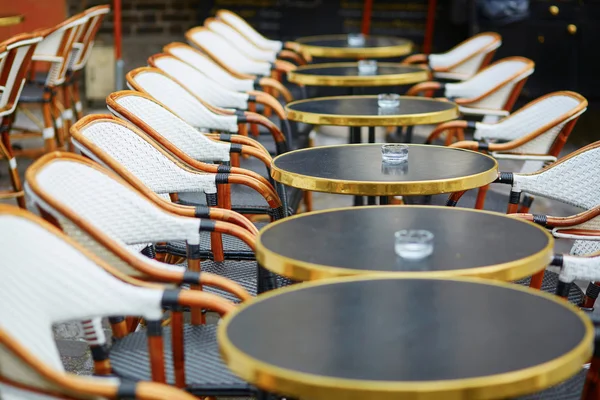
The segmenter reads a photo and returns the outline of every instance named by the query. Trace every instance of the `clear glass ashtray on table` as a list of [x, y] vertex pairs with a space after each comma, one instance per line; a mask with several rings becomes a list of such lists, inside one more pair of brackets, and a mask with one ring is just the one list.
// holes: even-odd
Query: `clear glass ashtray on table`
[[382, 163], [393, 164], [398, 164], [406, 162], [408, 158], [408, 153], [409, 149], [407, 145], [401, 144], [393, 143], [391, 144], [384, 144], [381, 146], [382, 158]]
[[365, 35], [364, 35], [360, 33], [349, 33], [347, 37], [348, 46], [353, 47], [360, 47], [364, 46], [365, 42]]
[[377, 65], [377, 61], [375, 60], [359, 60], [358, 63], [358, 69], [359, 75], [375, 75], [377, 71], [378, 66]]
[[414, 260], [424, 259], [433, 253], [434, 245], [433, 241], [434, 235], [430, 231], [424, 230], [400, 230], [395, 233], [395, 251], [397, 255], [405, 259]]
[[387, 93], [385, 94], [379, 94], [378, 97], [378, 106], [383, 109], [399, 108], [400, 104], [400, 95], [392, 93]]

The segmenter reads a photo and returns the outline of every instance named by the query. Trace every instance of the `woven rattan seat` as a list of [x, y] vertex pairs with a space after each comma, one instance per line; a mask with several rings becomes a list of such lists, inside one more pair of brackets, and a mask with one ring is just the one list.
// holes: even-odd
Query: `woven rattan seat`
[[[543, 279], [541, 290], [552, 294], [556, 293], [556, 289], [558, 282], [559, 274], [551, 271], [546, 270]], [[581, 304], [584, 294], [578, 285], [571, 285], [570, 291], [568, 297], [570, 302], [577, 305]], [[531, 278], [526, 278], [516, 281], [515, 283], [528, 286]]]
[[20, 103], [40, 103], [43, 101], [43, 97], [44, 91], [43, 87], [35, 84], [26, 83], [20, 95], [19, 100]]
[[[186, 387], [189, 392], [204, 396], [247, 396], [252, 394], [254, 390], [249, 384], [234, 375], [222, 362], [219, 351], [216, 338], [216, 325], [208, 325], [194, 326], [186, 325], [184, 329]], [[115, 374], [125, 379], [137, 381], [151, 381], [150, 369], [141, 367], [149, 365], [149, 360], [146, 333], [142, 331], [131, 334], [115, 343], [111, 348], [110, 359]], [[174, 384], [174, 379], [171, 346], [171, 338], [170, 327], [165, 327], [164, 334], [165, 369], [168, 384]]]
[[541, 392], [518, 398], [518, 400], [577, 400], [581, 399], [581, 395], [588, 370], [584, 369], [573, 377], [566, 381], [560, 384]]

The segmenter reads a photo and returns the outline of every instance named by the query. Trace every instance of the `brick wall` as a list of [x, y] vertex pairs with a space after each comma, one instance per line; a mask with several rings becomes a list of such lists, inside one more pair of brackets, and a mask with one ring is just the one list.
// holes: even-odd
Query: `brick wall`
[[[198, 10], [201, 0], [122, 0], [122, 30], [124, 36], [149, 35], [182, 35], [185, 31], [198, 24]], [[100, 4], [112, 3], [112, 0], [67, 0], [70, 16], [87, 8]], [[113, 26], [111, 13], [103, 23], [100, 34], [107, 34], [112, 32]]]

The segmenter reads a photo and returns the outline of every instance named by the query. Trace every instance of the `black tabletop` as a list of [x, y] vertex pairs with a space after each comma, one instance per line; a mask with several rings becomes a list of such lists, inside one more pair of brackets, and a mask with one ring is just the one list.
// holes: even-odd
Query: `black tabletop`
[[324, 35], [322, 36], [303, 37], [296, 40], [299, 43], [307, 45], [323, 47], [350, 48], [354, 48], [358, 47], [362, 48], [383, 47], [406, 45], [411, 43], [409, 40], [401, 38], [389, 36], [378, 36], [372, 35], [368, 36], [364, 36], [364, 43], [359, 46], [353, 46], [349, 45], [347, 35], [332, 35], [330, 36]]
[[[421, 206], [378, 206], [374, 207], [355, 207], [301, 214], [268, 225], [260, 232], [257, 243], [257, 257], [263, 267], [296, 280], [305, 280], [348, 275], [395, 272], [403, 274], [456, 275], [468, 275], [507, 280], [516, 280], [532, 274], [546, 267], [553, 254], [553, 238], [545, 229], [532, 223], [497, 213], [449, 207]], [[394, 249], [394, 232], [405, 229], [423, 229], [434, 233], [434, 252], [423, 260], [406, 260], [397, 256]]]
[[441, 100], [409, 96], [401, 96], [399, 107], [390, 111], [380, 108], [378, 104], [378, 96], [374, 95], [367, 96], [337, 96], [300, 100], [289, 103], [286, 108], [290, 120], [320, 125], [361, 126], [402, 126], [437, 123], [447, 121], [458, 117], [458, 108], [455, 103]]
[[[330, 63], [321, 65], [317, 64], [313, 64], [300, 67], [294, 71], [299, 73], [323, 76], [359, 76], [358, 63]], [[425, 71], [421, 68], [416, 66], [404, 65], [397, 63], [378, 63], [378, 67], [374, 73], [369, 75], [378, 76], [402, 74], [406, 74]]]
[[345, 194], [368, 195], [420, 195], [452, 192], [480, 187], [493, 182], [497, 176], [497, 162], [491, 157], [475, 152], [439, 146], [425, 145], [409, 145], [408, 159], [405, 164], [393, 165], [382, 163], [381, 152], [381, 144], [347, 145], [325, 146], [292, 151], [276, 157], [272, 164], [272, 175], [275, 180], [291, 186], [307, 190]]
[[351, 46], [348, 41], [348, 35], [342, 34], [336, 35], [326, 35], [302, 37], [296, 40], [304, 49], [314, 56], [321, 57], [343, 58], [382, 57], [394, 57], [409, 54], [412, 50], [413, 44], [410, 40], [389, 36], [378, 36], [372, 35], [364, 37], [364, 42], [357, 46]]
[[240, 376], [265, 389], [302, 398], [323, 399], [331, 398], [362, 399], [366, 398], [393, 399], [402, 394], [420, 394], [420, 399], [462, 398], [506, 398], [544, 389], [575, 374], [591, 356], [593, 335], [591, 324], [581, 312], [561, 299], [512, 284], [498, 284], [482, 280], [402, 279], [384, 278], [358, 279], [354, 278], [303, 285], [270, 293], [257, 299], [226, 318], [219, 331], [220, 347], [229, 367]]

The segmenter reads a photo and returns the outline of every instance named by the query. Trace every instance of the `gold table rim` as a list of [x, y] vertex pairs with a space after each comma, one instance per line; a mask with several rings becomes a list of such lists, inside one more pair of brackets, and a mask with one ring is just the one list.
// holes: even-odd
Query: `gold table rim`
[[454, 106], [445, 110], [422, 113], [397, 115], [354, 115], [332, 114], [313, 113], [295, 110], [291, 109], [292, 106], [303, 103], [338, 99], [377, 98], [377, 95], [344, 95], [342, 96], [330, 96], [298, 100], [288, 103], [285, 107], [288, 119], [294, 121], [317, 125], [352, 126], [408, 126], [439, 123], [448, 121], [459, 117], [459, 112], [458, 105], [449, 101], [415, 96], [400, 96], [400, 102], [403, 99], [416, 99], [420, 101], [453, 104]]
[[386, 58], [402, 56], [409, 54], [412, 50], [414, 45], [412, 41], [404, 38], [400, 38], [392, 36], [380, 35], [371, 35], [377, 37], [382, 37], [398, 39], [404, 41], [404, 43], [390, 46], [368, 47], [331, 47], [314, 45], [303, 43], [312, 39], [340, 39], [347, 38], [347, 34], [334, 34], [332, 35], [316, 35], [300, 37], [295, 42], [299, 44], [303, 50], [316, 57], [345, 58]]
[[273, 179], [286, 185], [305, 190], [339, 194], [376, 196], [405, 195], [424, 195], [450, 193], [481, 187], [493, 182], [497, 178], [498, 170], [498, 162], [493, 157], [475, 151], [431, 145], [417, 144], [406, 144], [410, 147], [415, 146], [442, 148], [454, 151], [470, 152], [482, 157], [487, 157], [493, 161], [493, 167], [488, 170], [474, 174], [460, 177], [422, 181], [384, 181], [380, 182], [372, 181], [359, 181], [317, 177], [286, 171], [275, 165], [277, 160], [290, 154], [313, 149], [320, 149], [334, 147], [359, 146], [381, 146], [381, 144], [342, 144], [300, 149], [291, 151], [280, 155], [274, 158], [271, 165], [271, 175]]
[[[288, 72], [288, 80], [293, 83], [311, 86], [359, 87], [376, 86], [386, 86], [412, 84], [425, 81], [429, 79], [429, 70], [416, 66], [405, 66], [414, 68], [415, 71], [399, 74], [371, 75], [353, 75], [349, 76], [335, 75], [315, 75], [302, 73], [308, 69], [357, 66], [357, 62], [333, 62], [331, 63], [309, 64], [310, 65], [300, 66], [295, 70]], [[400, 63], [384, 62], [380, 62], [377, 66], [398, 66]]]
[[[318, 214], [337, 212], [356, 209], [356, 207], [340, 207], [295, 215], [272, 223], [260, 230], [256, 242], [256, 256], [258, 261], [264, 268], [297, 281], [308, 281], [350, 276], [396, 275], [416, 278], [425, 277], [474, 277], [507, 281], [517, 280], [532, 275], [546, 267], [549, 263], [553, 254], [554, 238], [547, 231], [535, 223], [521, 219], [516, 219], [527, 225], [534, 226], [547, 237], [547, 243], [545, 247], [537, 252], [519, 259], [499, 264], [495, 264], [471, 268], [435, 271], [393, 271], [359, 270], [303, 261], [282, 255], [266, 247], [262, 242], [263, 235], [271, 229], [290, 220]], [[465, 209], [441, 206], [413, 205], [392, 205], [376, 206], [363, 206], [359, 209], [380, 208], [434, 208], [452, 211], [489, 214], [501, 217], [512, 218], [500, 213], [484, 210]]]
[[[450, 277], [443, 280], [470, 282], [505, 287], [512, 290], [525, 291], [535, 296], [543, 297], [573, 311], [582, 322], [585, 328], [585, 333], [580, 343], [568, 352], [545, 363], [515, 371], [474, 378], [422, 382], [355, 380], [322, 376], [292, 370], [272, 365], [248, 355], [234, 345], [227, 336], [227, 329], [235, 316], [254, 304], [279, 295], [309, 287], [345, 282], [385, 279], [415, 279], [408, 277], [402, 277], [383, 274], [376, 276], [345, 277], [298, 284], [265, 293], [254, 299], [244, 303], [225, 316], [218, 328], [217, 336], [221, 354], [224, 361], [233, 372], [247, 381], [263, 389], [302, 398], [326, 399], [336, 395], [348, 400], [380, 399], [387, 400], [397, 399], [402, 394], [404, 399], [421, 400], [435, 400], [443, 396], [454, 399], [463, 398], [507, 398], [537, 392], [564, 381], [578, 372], [583, 364], [589, 361], [593, 351], [594, 330], [591, 322], [580, 309], [556, 296], [542, 291], [533, 291], [526, 287], [509, 283], [470, 277]], [[420, 277], [420, 279], [442, 280], [439, 277]]]
[[15, 14], [13, 15], [0, 15], [0, 27], [4, 27], [16, 25], [24, 21], [24, 14]]

